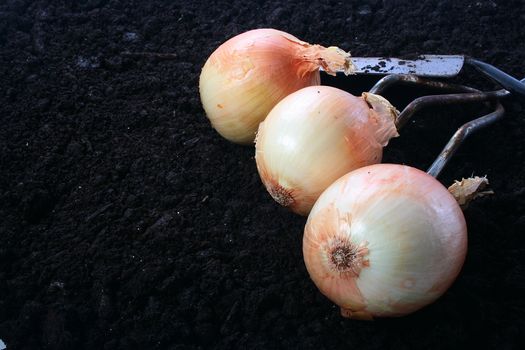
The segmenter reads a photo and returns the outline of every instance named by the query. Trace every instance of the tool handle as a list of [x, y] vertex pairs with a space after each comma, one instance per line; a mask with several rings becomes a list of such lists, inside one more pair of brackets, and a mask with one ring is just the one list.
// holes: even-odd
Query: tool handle
[[468, 57], [467, 56], [465, 62], [475, 68], [510, 92], [514, 94], [520, 95], [521, 97], [525, 97], [525, 79], [521, 81], [513, 77], [493, 66], [487, 63]]

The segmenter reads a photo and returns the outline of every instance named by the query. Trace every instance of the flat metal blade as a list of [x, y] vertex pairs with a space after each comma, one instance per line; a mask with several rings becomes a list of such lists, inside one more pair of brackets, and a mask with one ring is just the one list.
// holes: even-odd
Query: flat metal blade
[[401, 74], [413, 74], [418, 76], [435, 77], [452, 77], [457, 75], [461, 70], [464, 64], [465, 60], [464, 56], [458, 55], [423, 55], [413, 59], [405, 59], [382, 57], [350, 57], [356, 68], [355, 73], [360, 74], [376, 75]]

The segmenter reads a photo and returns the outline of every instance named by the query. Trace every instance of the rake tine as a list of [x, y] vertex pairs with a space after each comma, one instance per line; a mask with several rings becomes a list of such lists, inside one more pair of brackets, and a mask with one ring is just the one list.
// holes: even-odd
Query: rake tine
[[504, 108], [498, 100], [494, 111], [486, 115], [466, 123], [458, 129], [433, 163], [426, 172], [436, 178], [437, 177], [454, 154], [459, 147], [469, 135], [478, 130], [490, 125], [503, 117], [504, 113]]

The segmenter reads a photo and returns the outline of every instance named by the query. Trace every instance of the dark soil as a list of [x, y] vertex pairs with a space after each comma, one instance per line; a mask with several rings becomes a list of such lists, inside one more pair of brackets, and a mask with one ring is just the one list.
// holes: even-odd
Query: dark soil
[[[337, 308], [314, 287], [303, 264], [301, 244], [304, 220], [274, 203], [259, 180], [253, 156], [255, 149], [228, 143], [211, 128], [198, 99], [198, 77], [205, 60], [220, 43], [241, 32], [258, 27], [274, 27], [291, 33], [306, 41], [339, 46], [357, 55], [413, 56], [423, 53], [467, 54], [493, 64], [518, 77], [525, 76], [525, 6], [523, 1], [392, 1], [268, 2], [264, 5], [235, 0], [213, 2], [86, 0], [50, 1], [0, 0], [0, 237], [0, 337], [10, 349], [182, 349], [212, 348], [423, 349], [475, 346], [504, 349], [525, 349], [525, 104], [516, 99], [505, 100], [506, 119], [468, 139], [439, 179], [446, 185], [462, 177], [487, 174], [495, 194], [477, 201], [465, 212], [469, 228], [469, 251], [464, 269], [452, 288], [434, 304], [408, 317], [367, 322], [342, 319]], [[385, 150], [384, 162], [405, 163], [425, 170], [458, 126], [488, 109], [477, 107], [438, 108], [419, 114]], [[375, 80], [355, 77], [325, 80], [357, 93], [369, 88]], [[400, 109], [422, 91], [399, 88], [387, 95]], [[455, 80], [489, 90], [496, 87], [469, 69]], [[122, 51], [175, 53], [174, 60], [139, 59], [120, 55]]]

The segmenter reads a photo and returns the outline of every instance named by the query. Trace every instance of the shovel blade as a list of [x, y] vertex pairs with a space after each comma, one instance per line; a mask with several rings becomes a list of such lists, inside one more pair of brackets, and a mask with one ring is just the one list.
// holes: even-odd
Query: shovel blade
[[425, 77], [452, 77], [457, 75], [461, 70], [464, 64], [465, 60], [464, 56], [458, 55], [423, 55], [411, 60], [395, 58], [381, 57], [352, 57], [351, 59], [356, 68], [355, 73], [359, 74], [376, 75], [401, 74], [412, 74]]

